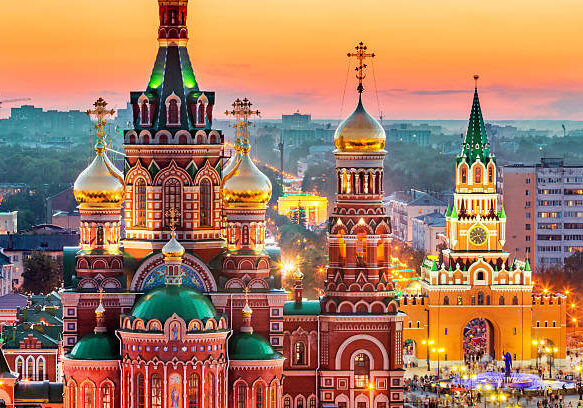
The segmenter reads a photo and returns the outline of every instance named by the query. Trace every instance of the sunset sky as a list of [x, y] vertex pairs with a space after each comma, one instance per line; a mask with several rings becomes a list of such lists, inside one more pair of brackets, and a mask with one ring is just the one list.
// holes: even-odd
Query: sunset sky
[[[343, 107], [341, 102], [348, 71], [346, 53], [362, 40], [377, 54], [366, 82], [366, 107], [377, 116], [380, 108], [387, 119], [466, 119], [470, 110], [474, 73], [479, 73], [482, 106], [488, 119], [583, 119], [583, 2], [579, 0], [499, 0], [477, 1], [455, 0], [293, 0], [189, 0], [190, 53], [200, 87], [217, 92], [217, 110], [223, 112], [236, 96], [248, 96], [267, 118], [298, 110], [319, 118], [337, 118], [348, 113], [354, 107], [356, 80], [351, 69]], [[131, 91], [145, 89], [157, 49], [156, 32], [158, 21], [156, 0], [27, 0], [3, 2], [0, 17], [0, 100], [15, 97], [30, 97], [36, 106], [63, 109], [84, 109], [100, 95], [116, 106], [123, 106]]]

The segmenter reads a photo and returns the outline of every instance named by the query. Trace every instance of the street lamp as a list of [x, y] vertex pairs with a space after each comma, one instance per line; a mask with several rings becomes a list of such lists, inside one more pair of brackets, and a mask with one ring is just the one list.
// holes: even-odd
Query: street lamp
[[370, 407], [373, 407], [373, 399], [375, 387], [373, 381], [370, 381], [368, 385], [369, 393]]
[[434, 344], [434, 341], [430, 339], [422, 340], [422, 344], [426, 346], [426, 357], [427, 367], [427, 371], [431, 371], [430, 365], [429, 346]]
[[443, 348], [434, 348], [433, 347], [432, 352], [437, 353], [437, 362], [438, 366], [437, 367], [438, 379], [440, 379], [440, 354], [444, 352], [446, 350]]
[[497, 403], [498, 408], [500, 408], [500, 403], [506, 401], [506, 395], [502, 393], [493, 393], [490, 398], [492, 402]]
[[558, 352], [558, 348], [556, 347], [546, 347], [545, 350], [547, 354], [549, 369], [549, 375], [551, 380], [552, 378], [552, 367], [554, 363], [554, 357], [557, 352]]
[[536, 347], [536, 353], [537, 351], [536, 358], [536, 365], [537, 371], [539, 368], [539, 362], [541, 354], [541, 350], [545, 343], [545, 341], [543, 340], [532, 340], [532, 344]]

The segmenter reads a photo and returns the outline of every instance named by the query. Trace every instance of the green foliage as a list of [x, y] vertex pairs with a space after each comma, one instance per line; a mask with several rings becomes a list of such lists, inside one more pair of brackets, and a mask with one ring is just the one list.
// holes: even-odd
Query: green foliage
[[40, 251], [34, 251], [29, 258], [24, 260], [23, 284], [22, 288], [24, 292], [29, 292], [35, 294], [47, 294], [54, 290], [58, 290], [62, 285], [63, 279], [63, 262], [61, 256], [56, 260]]
[[403, 263], [407, 265], [409, 269], [414, 269], [415, 271], [419, 271], [425, 257], [425, 253], [414, 249], [410, 247], [404, 243], [397, 241], [393, 241], [393, 247], [392, 256], [397, 258]]
[[18, 210], [18, 226], [19, 230], [25, 230], [34, 225], [45, 222], [46, 214], [45, 199], [44, 194], [37, 192], [22, 191], [22, 192], [9, 196], [3, 200], [0, 209], [1, 212], [13, 211]]

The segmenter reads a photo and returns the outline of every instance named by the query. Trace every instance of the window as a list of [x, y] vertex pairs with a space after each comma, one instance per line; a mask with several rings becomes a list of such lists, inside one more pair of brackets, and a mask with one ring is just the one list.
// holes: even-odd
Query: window
[[481, 169], [480, 167], [476, 167], [474, 171], [474, 183], [478, 183], [478, 184], [482, 182], [481, 179], [482, 175], [481, 173]]
[[39, 358], [37, 364], [37, 380], [42, 381], [46, 380], [45, 379], [45, 361], [43, 358]]
[[200, 199], [201, 201], [200, 206], [200, 210], [201, 226], [210, 227], [212, 218], [212, 188], [211, 184], [209, 180], [205, 178], [201, 181], [200, 188]]
[[93, 387], [88, 384], [83, 387], [83, 408], [93, 408]]
[[505, 301], [504, 296], [500, 296], [499, 301], [499, 305], [504, 305], [505, 303]]
[[138, 374], [136, 381], [137, 381], [137, 393], [136, 397], [137, 407], [140, 408], [144, 408], [145, 404], [145, 391], [144, 389], [145, 385], [144, 381], [144, 377], [142, 374]]
[[199, 399], [200, 389], [199, 376], [194, 373], [189, 376], [188, 383], [188, 408], [199, 408], [199, 403], [200, 405]]
[[461, 183], [465, 184], [466, 182], [467, 184], [467, 169], [464, 167], [462, 167], [461, 172]]
[[457, 305], [463, 305], [463, 301], [461, 296], [458, 296], [457, 299]]
[[141, 124], [144, 125], [149, 125], [149, 109], [148, 104], [145, 100], [141, 105]]
[[305, 344], [302, 342], [297, 342], [295, 345], [295, 349], [294, 360], [296, 365], [304, 365], [306, 364], [305, 353]]
[[514, 305], [518, 305], [518, 297], [516, 296], [514, 296], [512, 300], [512, 304]]
[[168, 108], [168, 124], [172, 125], [176, 125], [180, 123], [179, 116], [179, 111], [178, 104], [176, 99], [172, 99], [169, 103]]
[[22, 379], [23, 378], [25, 377], [25, 374], [23, 370], [23, 366], [24, 364], [22, 358], [18, 358], [20, 359], [17, 359], [17, 371], [20, 375]]
[[246, 398], [246, 393], [247, 387], [246, 385], [241, 383], [237, 386], [236, 393], [236, 399], [237, 403], [236, 408], [245, 408]]
[[488, 169], [488, 181], [489, 183], [493, 183], [493, 169], [494, 168], [490, 167]]
[[284, 408], [291, 408], [291, 399], [290, 397], [286, 397], [284, 400]]
[[449, 305], [449, 297], [447, 296], [445, 296], [443, 301], [444, 305]]
[[478, 305], [483, 305], [484, 303], [484, 294], [483, 292], [479, 292], [478, 295]]
[[34, 361], [32, 357], [29, 357], [27, 360], [27, 371], [26, 376], [29, 380], [33, 380], [34, 378]]
[[69, 404], [68, 408], [76, 408], [77, 404], [76, 397], [77, 397], [76, 390], [76, 386], [72, 381], [69, 385], [68, 390], [68, 398]]
[[531, 230], [531, 224], [525, 224], [525, 230]]
[[310, 397], [309, 401], [308, 408], [316, 408], [316, 401], [315, 397], [311, 396], [313, 397]]
[[296, 404], [296, 408], [304, 408], [304, 402], [303, 398], [298, 398]]
[[159, 374], [156, 373], [151, 376], [151, 408], [162, 408], [162, 389], [161, 378]]
[[111, 386], [108, 384], [104, 384], [101, 388], [101, 408], [112, 408], [112, 399]]
[[146, 185], [145, 180], [140, 178], [136, 182], [134, 186], [135, 190], [135, 226], [144, 227], [146, 226]]
[[277, 400], [278, 402], [277, 395], [277, 383], [275, 382], [273, 382], [270, 387], [270, 408], [277, 408]]
[[206, 377], [205, 386], [205, 390], [204, 395], [206, 395], [207, 399], [206, 403], [205, 408], [214, 408], [215, 406], [215, 378], [212, 372], [207, 372]]
[[[182, 192], [181, 185], [178, 179], [174, 178], [170, 178], [165, 182], [164, 187], [164, 214], [166, 226], [170, 228], [172, 219], [169, 215], [169, 211], [172, 207], [176, 210], [181, 210], [181, 198]], [[178, 217], [178, 222], [177, 226], [181, 226], [180, 217]]]
[[368, 356], [364, 353], [360, 353], [355, 356], [354, 363], [354, 382], [356, 388], [364, 388], [368, 385], [370, 370], [370, 361]]
[[256, 386], [255, 395], [255, 404], [256, 408], [265, 408], [264, 404], [265, 402], [265, 389], [263, 384], [259, 384]]
[[477, 274], [477, 280], [481, 280], [481, 281], [485, 279], [485, 276], [483, 271], [479, 271]]

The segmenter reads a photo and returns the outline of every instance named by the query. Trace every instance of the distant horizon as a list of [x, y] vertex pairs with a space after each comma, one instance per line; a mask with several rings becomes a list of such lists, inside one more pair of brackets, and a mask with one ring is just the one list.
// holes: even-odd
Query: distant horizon
[[[190, 0], [188, 20], [190, 30], [189, 51], [201, 90], [215, 91], [217, 95], [216, 113], [224, 111], [236, 97], [246, 96], [268, 117], [301, 109], [319, 117], [342, 118], [354, 108], [356, 101], [356, 78], [346, 55], [361, 40], [377, 55], [370, 63], [365, 85], [366, 106], [371, 114], [404, 120], [463, 120], [469, 117], [475, 74], [480, 74], [479, 88], [485, 120], [583, 120], [583, 50], [578, 42], [583, 36], [583, 3], [576, 0], [530, 0], [474, 2], [427, 0], [422, 3], [379, 0], [363, 0], [355, 10], [354, 2], [346, 0], [297, 0], [293, 5], [265, 0], [235, 1]], [[103, 0], [99, 2], [61, 0], [58, 5], [42, 0], [5, 3], [0, 19], [0, 36], [8, 40], [0, 44], [3, 62], [0, 66], [0, 100], [27, 97], [33, 98], [33, 104], [66, 110], [73, 106], [87, 108], [100, 95], [114, 106], [120, 106], [129, 96], [129, 92], [144, 90], [152, 69], [157, 48], [158, 4], [157, 0]]]

